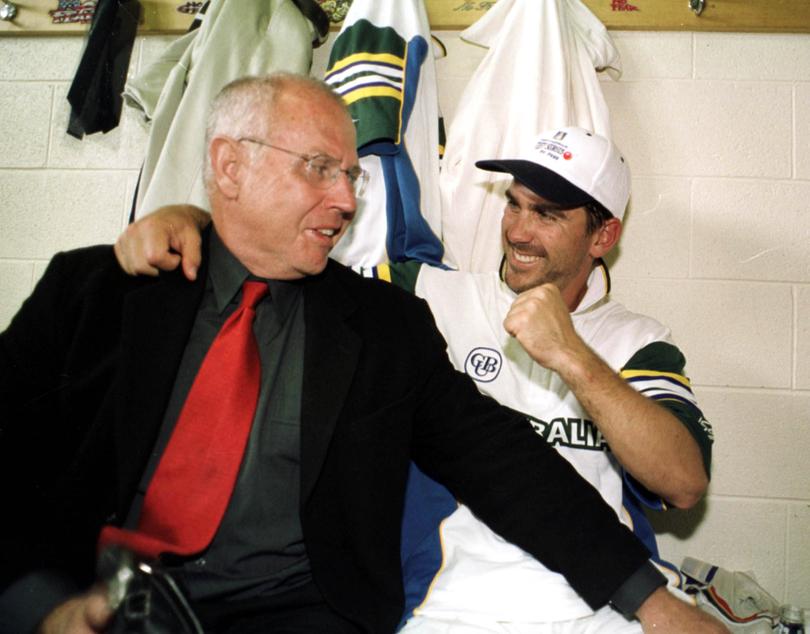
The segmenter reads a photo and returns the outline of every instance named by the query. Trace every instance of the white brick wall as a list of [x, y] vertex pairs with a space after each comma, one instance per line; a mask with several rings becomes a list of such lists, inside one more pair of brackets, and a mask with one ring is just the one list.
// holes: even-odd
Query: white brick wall
[[673, 511], [655, 519], [663, 554], [676, 561], [689, 554], [738, 570], [751, 570], [778, 599], [810, 606], [810, 259], [807, 246], [810, 241], [810, 35], [614, 33], [626, 71], [621, 81], [602, 83], [611, 110], [615, 139], [627, 154], [634, 173], [634, 192], [619, 253], [613, 265], [615, 295], [634, 309], [654, 315], [669, 325], [687, 355], [689, 372], [716, 435], [714, 474], [707, 499], [690, 512]]
[[[615, 138], [628, 157], [634, 173], [634, 193], [621, 247], [612, 262], [616, 296], [633, 308], [668, 322], [687, 355], [690, 375], [716, 433], [715, 470], [708, 498], [689, 512], [672, 511], [655, 519], [664, 554], [675, 561], [689, 554], [735, 569], [752, 571], [778, 599], [810, 606], [810, 247], [810, 35], [653, 33], [617, 32], [613, 36], [622, 54], [625, 75], [618, 83], [605, 78], [602, 84], [612, 113]], [[6, 325], [56, 250], [114, 239], [125, 223], [146, 134], [138, 117], [128, 111], [119, 129], [80, 142], [65, 135], [67, 111], [64, 97], [81, 51], [81, 38], [0, 38], [0, 257], [0, 329]], [[455, 32], [440, 32], [449, 54], [437, 64], [442, 110], [451, 122], [460, 92], [485, 51], [461, 42]], [[171, 37], [140, 38], [133, 53], [132, 73], [152, 59]], [[324, 68], [326, 50], [316, 52], [315, 73]]]

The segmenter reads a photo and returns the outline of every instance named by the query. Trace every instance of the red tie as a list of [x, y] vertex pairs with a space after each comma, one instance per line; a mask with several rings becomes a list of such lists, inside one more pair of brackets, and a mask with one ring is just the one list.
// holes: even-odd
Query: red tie
[[155, 558], [164, 552], [189, 555], [202, 551], [209, 545], [218, 528], [231, 496], [247, 442], [258, 399], [261, 369], [258, 350], [252, 328], [256, 306], [269, 289], [264, 282], [245, 281], [241, 305], [225, 322], [208, 350], [187, 397], [175, 427], [147, 489], [137, 530], [131, 531], [109, 526], [103, 527], [99, 540], [102, 547], [112, 543], [127, 547], [143, 557]]

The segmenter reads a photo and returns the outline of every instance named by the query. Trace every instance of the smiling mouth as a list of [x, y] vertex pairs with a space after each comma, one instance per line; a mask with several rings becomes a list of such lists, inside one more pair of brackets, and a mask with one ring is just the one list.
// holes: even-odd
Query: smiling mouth
[[510, 251], [512, 259], [517, 263], [522, 264], [532, 264], [540, 260], [542, 256], [538, 254], [532, 253], [524, 253], [518, 250], [518, 248], [513, 245], [510, 245]]
[[513, 252], [513, 256], [515, 260], [521, 263], [528, 264], [534, 263], [540, 259], [540, 257], [535, 255], [527, 255], [521, 254], [517, 252]]

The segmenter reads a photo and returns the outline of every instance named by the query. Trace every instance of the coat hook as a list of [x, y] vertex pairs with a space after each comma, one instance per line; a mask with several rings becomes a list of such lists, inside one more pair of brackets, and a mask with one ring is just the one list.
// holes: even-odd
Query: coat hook
[[697, 16], [701, 15], [704, 9], [706, 4], [705, 0], [689, 0], [689, 7]]
[[12, 21], [15, 17], [17, 13], [17, 6], [10, 2], [6, 2], [5, 0], [0, 0], [0, 20], [7, 21]]

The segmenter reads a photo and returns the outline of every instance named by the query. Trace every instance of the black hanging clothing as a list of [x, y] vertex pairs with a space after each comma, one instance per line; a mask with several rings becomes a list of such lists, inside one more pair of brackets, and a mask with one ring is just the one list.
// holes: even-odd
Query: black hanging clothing
[[321, 6], [314, 0], [293, 0], [293, 3], [298, 7], [301, 12], [313, 25], [316, 31], [313, 38], [313, 47], [317, 48], [325, 42], [328, 36], [330, 23], [328, 16]]
[[71, 109], [70, 119], [67, 132], [80, 140], [86, 134], [110, 131], [118, 125], [122, 107], [122, 94], [141, 11], [139, 0], [99, 0], [88, 34], [84, 52], [67, 96]]

